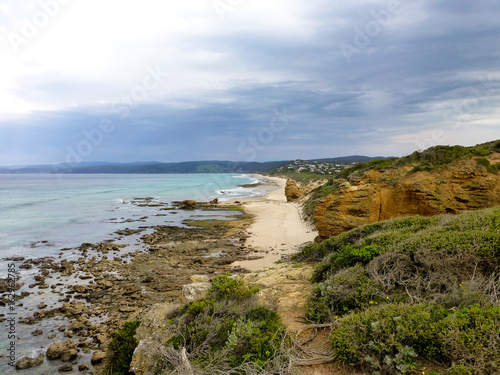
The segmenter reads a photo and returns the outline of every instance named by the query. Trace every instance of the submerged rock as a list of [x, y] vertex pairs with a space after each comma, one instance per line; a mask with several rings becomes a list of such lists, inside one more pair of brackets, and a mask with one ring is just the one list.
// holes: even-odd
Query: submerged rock
[[44, 355], [43, 353], [36, 357], [37, 358], [24, 357], [17, 362], [16, 365], [16, 370], [19, 370], [26, 369], [38, 366], [42, 364], [44, 359]]

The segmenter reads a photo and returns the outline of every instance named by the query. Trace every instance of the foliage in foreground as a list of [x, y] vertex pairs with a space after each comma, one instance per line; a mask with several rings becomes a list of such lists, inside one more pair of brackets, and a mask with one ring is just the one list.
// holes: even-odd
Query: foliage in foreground
[[[168, 341], [169, 350], [179, 353], [185, 350], [192, 374], [210, 374], [214, 373], [235, 374], [290, 374], [288, 352], [289, 343], [285, 328], [276, 312], [257, 304], [255, 296], [258, 290], [256, 287], [247, 285], [240, 279], [224, 276], [219, 276], [214, 279], [207, 298], [191, 302], [177, 312], [171, 321], [172, 328], [178, 333]], [[186, 371], [186, 361], [181, 361], [174, 354], [171, 359], [167, 359], [163, 365], [163, 374], [180, 374]]]
[[340, 317], [340, 327], [333, 332], [331, 343], [337, 360], [361, 366], [377, 374], [405, 374], [414, 372], [420, 360], [424, 358], [440, 363], [449, 370], [446, 374], [500, 374], [500, 355], [498, 349], [500, 342], [500, 207], [462, 214], [430, 217], [407, 217], [364, 226], [317, 244], [307, 246], [296, 258], [303, 260], [320, 260], [312, 280], [317, 283], [308, 304], [308, 319], [319, 322], [328, 322]]
[[450, 310], [438, 305], [420, 304], [413, 305], [405, 304], [387, 304], [367, 309], [359, 314], [351, 314], [344, 318], [339, 328], [332, 333], [331, 342], [335, 358], [346, 363], [358, 364], [375, 374], [411, 374], [418, 367], [417, 360], [422, 357], [441, 363], [449, 368], [446, 374], [500, 374], [500, 365], [498, 347], [500, 343], [500, 307], [491, 305], [473, 305], [456, 311]]
[[138, 343], [134, 337], [136, 331], [139, 325], [139, 321], [130, 321], [125, 323], [123, 327], [116, 332], [108, 347], [110, 355], [107, 361], [107, 368], [106, 373], [110, 375], [125, 375], [129, 373], [130, 364], [132, 359], [133, 353]]

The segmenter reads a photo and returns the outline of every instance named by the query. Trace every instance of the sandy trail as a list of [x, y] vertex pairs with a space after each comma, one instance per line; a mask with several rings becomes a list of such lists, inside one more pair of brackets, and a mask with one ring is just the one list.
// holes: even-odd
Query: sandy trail
[[275, 262], [281, 259], [281, 255], [290, 254], [296, 252], [298, 246], [306, 242], [313, 241], [317, 234], [316, 232], [309, 224], [302, 220], [299, 205], [295, 203], [287, 203], [284, 191], [287, 179], [279, 178], [264, 177], [278, 184], [279, 188], [260, 198], [254, 198], [243, 200], [246, 212], [255, 215], [255, 221], [248, 229], [249, 237], [245, 244], [248, 247], [255, 249], [254, 256], [262, 256], [263, 258], [249, 261], [237, 262], [233, 264], [254, 272], [270, 266]]

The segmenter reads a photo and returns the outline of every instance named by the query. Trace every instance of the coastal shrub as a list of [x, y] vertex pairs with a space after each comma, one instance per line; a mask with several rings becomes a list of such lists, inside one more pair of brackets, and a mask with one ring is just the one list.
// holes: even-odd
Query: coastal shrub
[[209, 290], [209, 294], [218, 300], [223, 299], [234, 299], [239, 300], [246, 299], [257, 293], [259, 289], [254, 285], [250, 285], [246, 283], [241, 279], [232, 277], [228, 275], [220, 275], [215, 277]]
[[433, 267], [439, 266], [439, 257], [444, 256], [457, 267], [456, 273], [460, 278], [465, 273], [469, 273], [471, 266], [480, 271], [487, 273], [497, 272], [499, 268], [494, 259], [500, 260], [500, 208], [494, 208], [464, 213], [457, 215], [442, 215], [431, 217], [409, 217], [391, 220], [363, 226], [324, 241], [323, 243], [310, 245], [304, 249], [294, 258], [300, 260], [306, 260], [310, 257], [325, 254], [323, 261], [316, 269], [313, 278], [315, 282], [324, 281], [337, 266], [339, 253], [345, 248], [350, 246], [359, 249], [372, 245], [380, 255], [388, 253], [401, 254], [407, 254], [411, 261], [422, 258], [422, 264], [426, 264], [425, 258], [436, 260], [435, 264], [427, 263], [431, 272]]
[[342, 315], [352, 311], [360, 310], [368, 306], [377, 304], [384, 300], [381, 289], [371, 280], [362, 265], [358, 264], [356, 266], [341, 270], [326, 281], [317, 285], [314, 289], [310, 301], [307, 305], [307, 315], [308, 319], [318, 322], [327, 322], [332, 320], [333, 316]]
[[476, 375], [483, 374], [496, 374], [500, 373], [500, 353], [498, 348], [500, 347], [500, 306], [491, 304], [487, 305], [481, 305], [477, 304], [459, 310], [450, 320], [450, 327], [445, 336], [446, 345], [452, 360], [455, 365], [454, 373], [468, 373]]
[[116, 332], [109, 345], [108, 348], [110, 354], [107, 361], [106, 372], [110, 375], [125, 375], [129, 373], [130, 364], [132, 359], [133, 353], [138, 343], [134, 337], [136, 331], [140, 323], [137, 321], [130, 321], [125, 323], [121, 329]]
[[476, 162], [479, 167], [484, 167], [487, 171], [488, 173], [492, 173], [496, 174], [497, 173], [497, 169], [492, 165], [491, 164], [489, 160], [485, 158], [479, 158], [475, 160], [477, 161]]
[[185, 350], [190, 365], [195, 374], [223, 373], [228, 374], [262, 374], [275, 373], [289, 374], [285, 370], [289, 364], [288, 350], [290, 343], [285, 328], [276, 312], [257, 304], [255, 293], [259, 290], [254, 286], [248, 285], [243, 280], [225, 275], [214, 278], [207, 298], [191, 302], [176, 312], [171, 321], [171, 328], [178, 332], [167, 342], [167, 349], [172, 355], [168, 356], [162, 365], [164, 374], [185, 374], [185, 361], [179, 360], [181, 351]]
[[333, 331], [330, 340], [335, 358], [343, 363], [357, 365], [376, 374], [405, 374], [412, 373], [417, 367], [416, 359], [420, 356], [440, 362], [446, 362], [449, 356], [444, 340], [449, 324], [446, 318], [449, 314], [448, 310], [442, 307], [422, 304], [415, 305], [399, 304], [388, 304], [370, 308], [362, 312], [349, 315], [343, 319], [338, 329]]

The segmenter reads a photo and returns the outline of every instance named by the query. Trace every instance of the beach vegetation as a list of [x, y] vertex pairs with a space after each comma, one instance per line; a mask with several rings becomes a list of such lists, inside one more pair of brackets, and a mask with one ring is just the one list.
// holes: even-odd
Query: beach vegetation
[[257, 303], [256, 295], [258, 288], [230, 275], [220, 275], [215, 278], [206, 298], [189, 303], [174, 314], [170, 322], [171, 328], [177, 333], [167, 342], [167, 352], [170, 353], [162, 364], [162, 374], [179, 374], [183, 373], [204, 374], [212, 373], [231, 374], [269, 374], [274, 373], [287, 374], [290, 359], [288, 353], [291, 343], [285, 328], [276, 312]]
[[307, 305], [307, 318], [318, 323], [337, 322], [339, 328], [332, 332], [331, 345], [336, 359], [347, 364], [354, 364], [374, 374], [413, 374], [424, 359], [439, 363], [445, 370], [440, 374], [487, 374], [500, 373], [500, 354], [497, 349], [500, 343], [500, 207], [457, 214], [429, 217], [406, 217], [363, 226], [316, 244], [306, 246], [293, 260], [318, 262], [312, 280], [316, 284]]
[[109, 355], [107, 360], [105, 373], [108, 375], [124, 375], [129, 374], [129, 370], [134, 350], [138, 344], [134, 336], [137, 329], [140, 323], [139, 321], [129, 321], [124, 324], [122, 328], [117, 331], [110, 342], [108, 347]]

